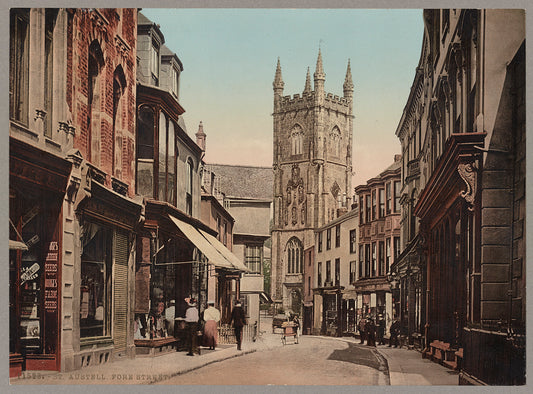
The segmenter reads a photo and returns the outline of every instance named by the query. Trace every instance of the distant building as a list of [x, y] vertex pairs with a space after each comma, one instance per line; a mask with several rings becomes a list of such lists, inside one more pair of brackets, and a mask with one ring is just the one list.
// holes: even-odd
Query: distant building
[[[314, 279], [311, 291], [313, 295], [313, 320], [311, 332], [318, 335], [326, 335], [341, 336], [348, 333], [354, 335], [356, 327], [356, 309], [357, 294], [355, 290], [357, 258], [358, 254], [359, 224], [358, 210], [353, 208], [315, 231], [314, 262], [304, 259], [305, 268], [308, 283], [304, 285], [309, 294], [309, 284]], [[304, 313], [304, 327], [307, 327], [308, 313]], [[313, 273], [307, 274], [307, 270], [309, 266], [314, 266]], [[308, 306], [304, 305], [305, 312]]]
[[399, 293], [389, 285], [388, 275], [392, 264], [395, 258], [400, 252], [400, 193], [401, 155], [396, 155], [392, 164], [377, 176], [368, 180], [366, 184], [357, 186], [355, 190], [359, 200], [359, 237], [357, 278], [354, 284], [357, 295], [357, 321], [369, 314], [376, 322], [376, 317], [381, 313], [386, 320], [386, 326], [389, 327], [393, 318], [399, 316]]
[[[233, 252], [243, 262], [249, 271], [242, 275], [240, 283], [240, 296], [250, 324], [256, 322], [260, 325], [259, 307], [264, 291], [263, 276], [264, 242], [270, 238], [270, 230], [273, 174], [271, 167], [261, 167], [215, 164], [207, 164], [205, 174], [210, 179], [214, 179], [214, 195], [219, 197], [227, 210], [235, 220], [233, 231]], [[210, 172], [216, 174], [213, 178], [209, 176]]]
[[312, 89], [310, 75], [308, 70], [304, 89], [301, 95], [283, 96], [283, 83], [279, 59], [273, 84], [274, 93], [273, 130], [274, 207], [272, 233], [272, 297], [285, 309], [299, 314], [303, 313], [304, 283], [304, 251], [315, 243], [315, 230], [323, 226], [337, 216], [337, 210], [349, 207], [351, 203], [353, 109], [353, 84], [349, 62], [343, 87], [344, 97], [335, 96], [324, 91], [325, 74], [323, 69], [321, 52], [319, 51], [314, 78], [314, 89]]

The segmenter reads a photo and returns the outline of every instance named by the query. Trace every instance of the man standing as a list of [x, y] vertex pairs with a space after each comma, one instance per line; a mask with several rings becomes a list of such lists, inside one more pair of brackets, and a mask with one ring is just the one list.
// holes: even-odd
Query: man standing
[[398, 347], [398, 336], [400, 332], [400, 326], [399, 321], [395, 319], [390, 328], [390, 336], [389, 345], [387, 346], [391, 347], [394, 343], [394, 347]]
[[203, 318], [205, 322], [204, 331], [204, 345], [209, 347], [209, 349], [214, 350], [217, 344], [218, 335], [217, 328], [217, 324], [220, 320], [220, 313], [214, 306], [214, 301], [208, 301], [208, 307], [203, 314]]
[[378, 314], [377, 325], [377, 341], [379, 345], [383, 345], [385, 344], [384, 340], [385, 328], [386, 323], [384, 318], [382, 314]]
[[234, 329], [237, 342], [237, 350], [241, 350], [242, 335], [242, 331], [243, 327], [246, 323], [246, 318], [244, 312], [241, 305], [243, 304], [238, 300], [233, 310], [232, 311], [230, 323], [233, 322]]
[[185, 316], [185, 321], [187, 325], [187, 334], [188, 356], [194, 356], [193, 352], [197, 347], [197, 334], [198, 326], [199, 314], [198, 310], [196, 306], [196, 301], [194, 298], [185, 299], [188, 305]]
[[366, 327], [366, 319], [365, 317], [361, 317], [361, 319], [359, 322], [359, 326], [360, 340], [360, 344], [364, 344]]

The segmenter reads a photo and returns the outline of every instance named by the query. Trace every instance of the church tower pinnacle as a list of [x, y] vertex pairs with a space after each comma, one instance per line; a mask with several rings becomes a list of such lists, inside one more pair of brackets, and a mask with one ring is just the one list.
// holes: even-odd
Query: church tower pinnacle
[[352, 79], [351, 69], [350, 64], [350, 60], [348, 60], [348, 64], [347, 69], [345, 80], [343, 86], [344, 93], [344, 97], [350, 100], [353, 98], [354, 85]]
[[321, 51], [319, 47], [319, 51], [317, 60], [316, 69], [314, 75], [314, 84], [315, 91], [322, 91], [323, 93], [324, 88], [325, 74], [323, 68]]
[[303, 93], [310, 93], [311, 91], [311, 85], [310, 74], [310, 70], [308, 66], [307, 72], [305, 85]]
[[202, 121], [200, 121], [197, 133], [195, 134], [196, 138], [196, 142], [199, 147], [205, 152], [206, 148], [206, 135], [203, 129], [203, 125]]
[[275, 95], [279, 95], [280, 96], [283, 94], [284, 84], [282, 77], [280, 62], [280, 60], [278, 56], [277, 66], [274, 80], [273, 85]]

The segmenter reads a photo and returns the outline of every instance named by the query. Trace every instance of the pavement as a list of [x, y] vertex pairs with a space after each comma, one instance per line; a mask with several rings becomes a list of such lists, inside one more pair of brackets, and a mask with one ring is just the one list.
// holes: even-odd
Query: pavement
[[[86, 367], [80, 370], [65, 372], [25, 371], [21, 377], [9, 379], [12, 385], [58, 385], [81, 384], [152, 384], [198, 369], [207, 365], [259, 351], [268, 350], [283, 346], [278, 332], [273, 333], [267, 322], [262, 319], [261, 324], [264, 330], [255, 342], [244, 342], [241, 351], [237, 350], [235, 345], [221, 345], [214, 350], [202, 349], [202, 354], [191, 357], [184, 352], [174, 352], [152, 357], [138, 356], [134, 359], [127, 359], [94, 366]], [[379, 346], [375, 348], [387, 361], [391, 385], [458, 385], [458, 373], [442, 366], [422, 358], [420, 353], [415, 350], [392, 348], [385, 346]], [[358, 344], [359, 340], [355, 338], [345, 338], [321, 337]]]

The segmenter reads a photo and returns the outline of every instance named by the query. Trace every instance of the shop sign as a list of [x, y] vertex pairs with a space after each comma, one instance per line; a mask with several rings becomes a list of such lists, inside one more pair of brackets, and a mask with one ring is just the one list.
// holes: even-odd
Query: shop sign
[[48, 312], [52, 312], [57, 310], [57, 269], [59, 249], [57, 241], [52, 241], [49, 245], [48, 250], [45, 261], [45, 293], [44, 291], [45, 298], [44, 302], [45, 306], [45, 310]]
[[21, 285], [28, 281], [34, 280], [38, 276], [38, 272], [40, 267], [38, 263], [35, 263], [31, 266], [22, 268], [21, 281]]

